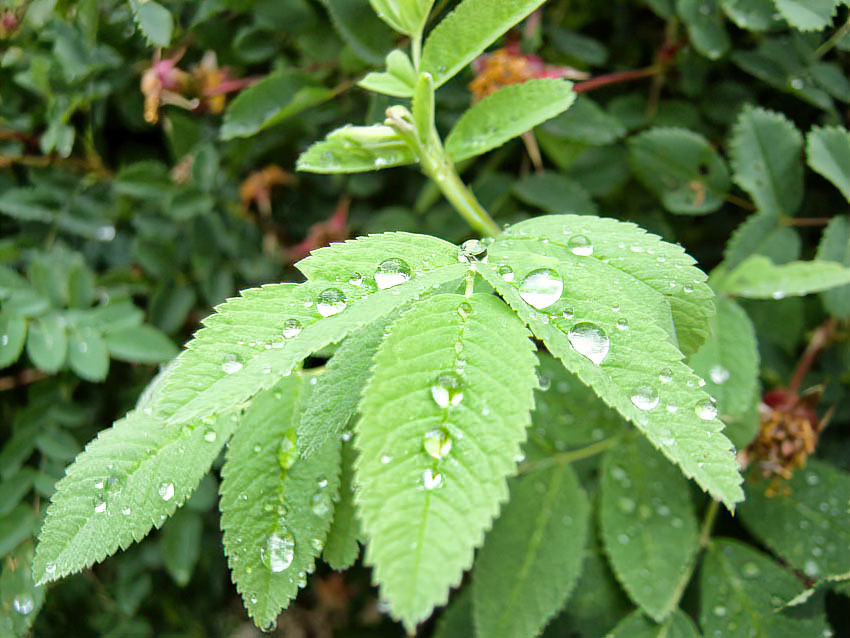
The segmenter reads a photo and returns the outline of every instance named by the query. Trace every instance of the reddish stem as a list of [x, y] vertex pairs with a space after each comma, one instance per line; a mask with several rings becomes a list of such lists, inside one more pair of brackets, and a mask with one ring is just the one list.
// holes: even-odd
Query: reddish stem
[[608, 74], [599, 76], [585, 81], [579, 82], [574, 85], [573, 90], [578, 93], [591, 91], [605, 86], [655, 76], [659, 71], [659, 66], [652, 66], [646, 68]]
[[805, 376], [808, 374], [814, 362], [831, 338], [835, 328], [835, 324], [833, 319], [829, 319], [823, 324], [817, 328], [812, 336], [806, 349], [799, 361], [796, 367], [791, 380], [788, 386], [788, 391], [796, 395], [799, 391]]

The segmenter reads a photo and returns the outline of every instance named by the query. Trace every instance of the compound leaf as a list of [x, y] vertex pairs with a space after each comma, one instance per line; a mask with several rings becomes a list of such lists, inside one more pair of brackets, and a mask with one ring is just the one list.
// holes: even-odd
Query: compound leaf
[[525, 327], [498, 298], [485, 293], [467, 297], [443, 293], [416, 302], [393, 323], [374, 360], [373, 375], [364, 391], [356, 433], [359, 456], [356, 467], [358, 509], [368, 542], [365, 561], [375, 567], [375, 578], [393, 616], [402, 619], [409, 631], [436, 606], [446, 602], [450, 587], [457, 584], [508, 492], [506, 478], [514, 472], [533, 403], [536, 358]]
[[590, 508], [587, 497], [572, 467], [561, 464], [551, 468], [528, 474], [513, 481], [510, 500], [488, 534], [476, 562], [473, 574], [474, 617], [478, 635], [522, 638], [538, 635], [552, 616], [564, 606], [580, 575], [588, 529]]
[[277, 616], [306, 582], [305, 572], [311, 572], [325, 541], [333, 513], [333, 503], [339, 484], [340, 438], [330, 438], [310, 459], [299, 458], [296, 437], [298, 402], [311, 386], [299, 373], [293, 373], [268, 390], [256, 396], [240, 419], [240, 426], [229, 445], [220, 488], [221, 525], [224, 532], [224, 545], [234, 582], [252, 619], [261, 628], [272, 626]]
[[797, 261], [776, 266], [769, 258], [753, 254], [723, 278], [720, 283], [724, 291], [736, 296], [755, 299], [780, 299], [790, 296], [800, 296], [831, 289], [850, 283], [850, 268], [831, 261]]
[[533, 79], [522, 83], [507, 86], [493, 93], [474, 105], [463, 114], [446, 139], [445, 148], [450, 157], [456, 162], [479, 155], [499, 146], [567, 110], [575, 100], [575, 94], [572, 90], [572, 83], [561, 79]]
[[437, 88], [453, 77], [485, 50], [495, 40], [543, 4], [544, 0], [500, 0], [496, 2], [489, 0], [464, 0], [431, 31], [424, 45], [419, 70], [431, 74]]
[[606, 453], [602, 465], [600, 513], [601, 537], [615, 574], [631, 598], [658, 623], [673, 612], [689, 579], [698, 548], [698, 527], [688, 484], [679, 471], [646, 441], [636, 437], [629, 437]]
[[807, 134], [807, 155], [808, 163], [811, 168], [834, 184], [842, 193], [846, 199], [850, 202], [850, 132], [841, 126], [819, 128], [815, 127]]
[[792, 215], [799, 208], [803, 197], [803, 167], [801, 159], [802, 136], [795, 126], [782, 114], [746, 105], [734, 126], [730, 147], [731, 162], [734, 182], [752, 196], [760, 212], [780, 216]]

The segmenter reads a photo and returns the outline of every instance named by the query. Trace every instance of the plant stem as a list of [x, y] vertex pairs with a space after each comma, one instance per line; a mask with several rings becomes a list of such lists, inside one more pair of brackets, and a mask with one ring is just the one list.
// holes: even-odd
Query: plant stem
[[699, 538], [699, 548], [704, 549], [709, 543], [715, 520], [719, 510], [720, 501], [712, 500], [707, 509], [701, 526]]
[[539, 470], [555, 464], [567, 464], [597, 455], [609, 449], [621, 441], [622, 435], [617, 435], [582, 448], [571, 450], [553, 455], [540, 460], [534, 463], [527, 464], [520, 467], [519, 473], [522, 474]]
[[817, 328], [812, 336], [808, 345], [796, 367], [791, 380], [788, 386], [788, 390], [794, 394], [798, 393], [805, 377], [809, 372], [813, 364], [823, 349], [831, 339], [835, 329], [835, 323], [833, 319], [829, 319]]
[[424, 155], [422, 164], [425, 174], [433, 180], [446, 198], [471, 227], [483, 235], [493, 237], [500, 233], [501, 229], [490, 216], [471, 191], [463, 182], [448, 158], [441, 158], [434, 164], [426, 163]]
[[614, 73], [603, 75], [584, 81], [576, 83], [572, 89], [577, 93], [586, 92], [610, 85], [654, 76], [659, 73], [660, 68], [657, 64], [646, 68]]
[[850, 17], [835, 33], [816, 49], [814, 58], [819, 59], [833, 48], [834, 48], [838, 41], [850, 32]]

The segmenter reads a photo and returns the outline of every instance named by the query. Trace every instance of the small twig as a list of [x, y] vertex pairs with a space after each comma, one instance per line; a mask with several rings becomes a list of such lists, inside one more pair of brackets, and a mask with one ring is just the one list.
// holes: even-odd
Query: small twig
[[567, 464], [597, 455], [609, 449], [618, 443], [622, 439], [622, 435], [617, 435], [585, 447], [552, 455], [536, 462], [523, 465], [519, 467], [519, 474], [523, 474], [539, 470], [557, 464]]
[[816, 49], [814, 58], [819, 59], [833, 48], [834, 48], [841, 39], [850, 32], [850, 17], [835, 33]]
[[544, 169], [541, 152], [533, 132], [531, 131], [527, 131], [522, 134], [522, 139], [529, 157], [537, 173], [542, 173]]
[[660, 68], [657, 64], [646, 68], [607, 74], [595, 77], [588, 80], [576, 83], [573, 88], [576, 93], [587, 92], [606, 86], [655, 76], [659, 73]]
[[805, 227], [812, 226], [816, 227], [825, 226], [830, 222], [830, 218], [787, 218], [783, 220], [783, 225]]
[[814, 362], [831, 339], [835, 329], [835, 324], [834, 319], [830, 318], [815, 330], [806, 349], [800, 359], [795, 369], [791, 380], [787, 388], [790, 393], [797, 395], [805, 377], [809, 372]]
[[706, 547], [709, 543], [715, 520], [719, 510], [720, 501], [712, 500], [707, 509], [701, 526], [699, 538], [699, 547], [702, 549]]
[[35, 382], [39, 381], [48, 377], [48, 375], [40, 370], [34, 369], [25, 369], [15, 375], [0, 377], [0, 392], [5, 391], [12, 390], [16, 388], [25, 386]]

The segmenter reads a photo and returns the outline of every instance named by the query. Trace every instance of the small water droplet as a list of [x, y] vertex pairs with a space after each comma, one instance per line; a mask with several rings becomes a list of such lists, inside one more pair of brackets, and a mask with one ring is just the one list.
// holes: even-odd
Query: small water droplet
[[487, 259], [487, 246], [485, 242], [477, 239], [471, 239], [466, 241], [460, 246], [458, 254], [458, 260], [465, 263], [478, 262], [486, 263]]
[[432, 490], [441, 486], [442, 482], [442, 474], [433, 472], [430, 467], [424, 471], [423, 476], [423, 484], [425, 490]]
[[563, 291], [563, 282], [558, 273], [551, 269], [542, 268], [530, 272], [523, 280], [519, 288], [520, 297], [527, 303], [536, 309], [541, 310], [550, 306], [559, 300]]
[[121, 511], [122, 515], [127, 516], [129, 516], [131, 513], [131, 508], [129, 507], [124, 507], [126, 508], [122, 508]]
[[295, 540], [292, 534], [284, 527], [279, 531], [272, 534], [267, 538], [265, 545], [261, 550], [261, 560], [266, 567], [271, 571], [277, 573], [281, 572], [288, 568], [292, 563], [294, 558]]
[[692, 286], [688, 285], [684, 285], [683, 288], [683, 292], [686, 294], [690, 294], [694, 291], [693, 290]]
[[453, 371], [440, 374], [435, 383], [431, 388], [432, 397], [439, 407], [446, 408], [459, 405], [463, 398], [463, 383], [459, 374]]
[[283, 335], [285, 339], [289, 339], [293, 338], [299, 334], [302, 330], [302, 325], [298, 319], [290, 318], [285, 321], [283, 329]]
[[497, 271], [502, 280], [508, 283], [513, 282], [514, 278], [514, 274], [513, 270], [510, 266], [502, 265], [498, 267]]
[[290, 429], [282, 438], [279, 445], [277, 456], [279, 464], [283, 470], [290, 470], [298, 458], [298, 450], [296, 440], [296, 432]]
[[571, 320], [574, 318], [575, 314], [574, 310], [572, 308], [568, 308], [563, 311], [562, 315], [565, 320]]
[[105, 479], [96, 479], [94, 483], [94, 488], [99, 490], [104, 488], [106, 483]]
[[16, 596], [13, 600], [13, 608], [15, 612], [21, 615], [27, 615], [33, 612], [35, 606], [33, 598], [27, 594], [23, 594]]
[[440, 429], [429, 431], [424, 437], [423, 446], [427, 454], [438, 460], [442, 459], [448, 455], [451, 451], [453, 442], [451, 436], [444, 430]]
[[380, 460], [382, 464], [386, 464], [390, 463], [392, 459], [391, 457], [387, 455], [383, 455]]
[[472, 314], [473, 310], [471, 305], [466, 302], [462, 302], [458, 307], [458, 313], [462, 319], [466, 319]]
[[774, 291], [771, 295], [772, 299], [777, 300], [781, 300], [785, 298], [786, 294], [784, 291]]
[[673, 376], [673, 371], [669, 368], [663, 368], [659, 373], [659, 381], [663, 383], [668, 383], [672, 380]]
[[728, 381], [731, 375], [730, 371], [724, 367], [720, 365], [712, 366], [709, 372], [709, 376], [713, 383], [720, 385]]
[[243, 365], [242, 363], [238, 361], [236, 355], [230, 354], [225, 357], [225, 361], [222, 363], [221, 367], [222, 371], [226, 374], [232, 374], [238, 372], [242, 369]]
[[716, 616], [721, 617], [725, 616], [727, 613], [727, 609], [723, 606], [719, 605], [714, 607], [713, 612]]
[[718, 411], [713, 401], [709, 399], [705, 399], [696, 404], [695, 411], [698, 417], [705, 420], [710, 420], [717, 417]]
[[619, 543], [624, 545], [629, 543], [630, 542], [630, 538], [628, 535], [624, 534], [619, 534], [617, 538]]
[[580, 322], [571, 328], [568, 333], [569, 342], [576, 351], [587, 358], [598, 367], [607, 356], [610, 346], [610, 342], [605, 332], [601, 328], [594, 324], [589, 322]]
[[629, 324], [627, 320], [625, 319], [619, 319], [615, 325], [616, 328], [621, 331], [627, 331], [629, 328]]
[[539, 390], [543, 392], [547, 392], [551, 387], [551, 380], [548, 376], [542, 375], [538, 375], [538, 386]]
[[353, 286], [357, 287], [361, 286], [363, 282], [363, 278], [362, 274], [358, 272], [354, 272], [350, 277], [348, 283]]
[[390, 258], [380, 263], [374, 277], [378, 289], [383, 290], [402, 284], [408, 281], [411, 277], [412, 272], [410, 267], [405, 261], [395, 258]]
[[646, 411], [655, 408], [659, 402], [659, 397], [657, 391], [651, 385], [641, 385], [634, 389], [631, 398], [632, 403], [639, 409]]
[[742, 567], [742, 571], [745, 576], [750, 578], [754, 578], [760, 574], [760, 569], [755, 563], [751, 562], [746, 562]]
[[574, 255], [581, 256], [591, 256], [593, 253], [593, 246], [590, 240], [584, 235], [579, 234], [571, 236], [567, 242], [567, 247]]
[[205, 432], [203, 437], [206, 442], [211, 442], [209, 443], [215, 442], [215, 441], [217, 437], [217, 433], [213, 430], [210, 429]]
[[810, 472], [805, 475], [805, 480], [808, 485], [813, 486], [819, 484], [820, 480], [818, 475], [812, 472]]
[[619, 499], [618, 503], [621, 510], [626, 513], [633, 513], [637, 505], [633, 499], [623, 497]]
[[158, 493], [160, 497], [163, 501], [170, 501], [173, 497], [175, 492], [175, 488], [173, 482], [164, 482], [160, 484], [158, 489]]
[[805, 87], [805, 83], [804, 82], [801, 78], [797, 77], [796, 77], [792, 79], [790, 83], [792, 87], [796, 90], [801, 90]]
[[107, 509], [107, 501], [104, 495], [100, 494], [96, 494], [93, 499], [94, 511], [97, 513], [104, 513]]
[[311, 545], [316, 553], [321, 552], [324, 547], [324, 543], [320, 540], [322, 539], [314, 538], [311, 541]]
[[324, 516], [330, 509], [329, 497], [327, 496], [325, 492], [320, 490], [311, 496], [311, 509], [316, 516]]
[[347, 304], [346, 298], [343, 292], [337, 288], [328, 288], [321, 292], [316, 299], [316, 309], [322, 317], [329, 317], [340, 313], [346, 308]]

